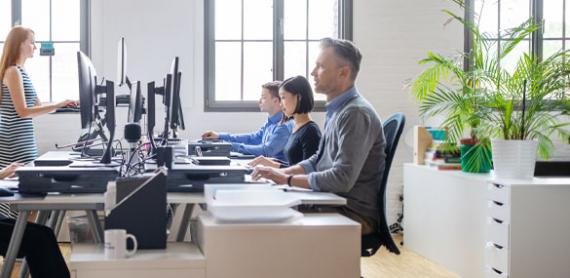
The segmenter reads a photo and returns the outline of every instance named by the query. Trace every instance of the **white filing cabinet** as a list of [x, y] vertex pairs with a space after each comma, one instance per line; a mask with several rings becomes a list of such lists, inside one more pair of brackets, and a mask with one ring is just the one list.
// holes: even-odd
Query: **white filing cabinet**
[[138, 278], [202, 278], [206, 277], [205, 266], [206, 265], [205, 258], [197, 246], [190, 243], [168, 243], [167, 249], [163, 250], [139, 250], [133, 257], [117, 260], [106, 260], [104, 257], [104, 251], [102, 245], [73, 245], [70, 261], [70, 270], [72, 278], [125, 278], [129, 277]]
[[404, 164], [404, 241], [407, 248], [441, 265], [465, 278], [498, 277], [523, 278], [527, 277], [570, 278], [570, 178], [537, 178], [525, 181], [494, 181], [491, 174], [473, 174], [456, 171], [440, 171], [422, 165]]
[[570, 179], [537, 179], [524, 181], [511, 180], [489, 182], [488, 189], [486, 234], [485, 253], [485, 272], [487, 277], [548, 277], [557, 278], [570, 277]]

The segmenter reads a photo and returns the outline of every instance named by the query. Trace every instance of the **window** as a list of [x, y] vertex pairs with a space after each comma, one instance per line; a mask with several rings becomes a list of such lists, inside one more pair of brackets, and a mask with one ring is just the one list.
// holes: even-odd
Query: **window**
[[491, 39], [500, 42], [498, 35], [499, 30], [503, 30], [515, 27], [532, 17], [539, 21], [543, 21], [543, 28], [532, 34], [538, 39], [533, 43], [531, 38], [529, 38], [519, 44], [510, 57], [506, 57], [502, 65], [507, 68], [514, 68], [516, 62], [522, 53], [531, 51], [541, 57], [548, 57], [560, 50], [566, 50], [570, 49], [570, 25], [568, 16], [570, 12], [570, 0], [468, 0], [474, 1], [475, 19], [475, 23], [478, 24], [481, 31], [491, 34]]
[[[528, 20], [531, 16], [531, 0], [475, 0], [475, 22], [479, 27], [481, 32], [489, 34], [489, 40], [493, 41], [498, 56], [500, 47], [506, 40], [499, 37], [499, 32], [516, 27]], [[501, 66], [509, 71], [514, 70], [517, 62], [523, 53], [529, 53], [532, 47], [530, 38], [527, 38], [521, 42], [512, 50], [510, 54], [501, 61]]]
[[[324, 37], [331, 37], [351, 39], [351, 14], [352, 1], [346, 0], [215, 0], [205, 2], [206, 20], [205, 91], [205, 111], [258, 111], [257, 101], [261, 91], [261, 84], [274, 80], [280, 80], [297, 75], [303, 75], [310, 79], [310, 75], [318, 50], [318, 41]], [[323, 95], [316, 95], [317, 100], [325, 100]], [[317, 106], [323, 107], [322, 101]]]
[[564, 0], [549, 0], [545, 1], [542, 1], [543, 7], [544, 30], [543, 39], [543, 57], [547, 57], [560, 50], [566, 50], [570, 48], [570, 32], [568, 23], [569, 17], [568, 19], [570, 1]]
[[[11, 27], [20, 24], [34, 30], [38, 50], [33, 58], [26, 61], [26, 67], [40, 99], [45, 102], [49, 101], [54, 102], [66, 99], [78, 99], [78, 80], [76, 51], [81, 50], [89, 55], [86, 39], [88, 35], [87, 23], [88, 17], [83, 15], [87, 14], [89, 0], [0, 0], [0, 37], [4, 40]], [[52, 56], [40, 56], [41, 43], [52, 42], [56, 54]], [[4, 42], [0, 41], [0, 47]]]

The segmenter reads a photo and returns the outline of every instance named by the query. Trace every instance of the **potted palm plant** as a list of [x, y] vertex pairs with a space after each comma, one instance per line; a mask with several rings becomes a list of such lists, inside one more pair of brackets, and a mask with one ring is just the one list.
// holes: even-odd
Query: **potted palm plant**
[[[420, 115], [425, 118], [443, 114], [444, 118], [442, 125], [450, 131], [448, 138], [455, 142], [463, 137], [465, 131], [470, 129], [469, 138], [462, 138], [462, 160], [462, 170], [469, 172], [489, 172], [493, 156], [497, 177], [526, 177], [532, 175], [537, 145], [541, 155], [546, 158], [553, 146], [550, 137], [554, 132], [567, 138], [567, 132], [563, 129], [566, 124], [560, 122], [560, 116], [568, 112], [564, 91], [568, 86], [568, 64], [563, 62], [570, 60], [568, 52], [560, 52], [544, 60], [528, 55], [521, 57], [512, 73], [501, 67], [501, 62], [509, 55], [515, 47], [539, 27], [531, 18], [519, 26], [501, 33], [501, 43], [498, 56], [496, 41], [488, 39], [488, 35], [480, 33], [477, 26], [468, 24], [460, 17], [448, 11], [444, 11], [449, 15], [469, 28], [473, 35], [473, 45], [470, 53], [463, 53], [454, 57], [447, 57], [431, 53], [419, 63], [431, 65], [411, 82], [411, 90], [420, 104]], [[526, 153], [519, 151], [515, 152], [506, 150], [502, 147], [505, 143], [510, 146], [520, 141], [525, 141], [512, 148], [518, 150], [528, 149]], [[472, 66], [466, 70], [463, 66], [463, 61], [466, 56], [472, 61]], [[523, 171], [522, 165], [529, 165]], [[491, 156], [491, 144], [494, 148]], [[511, 170], [518, 169], [518, 173]]]
[[570, 67], [567, 62], [570, 58], [569, 52], [561, 51], [541, 61], [533, 55], [523, 54], [518, 61], [512, 73], [499, 67], [487, 72], [485, 88], [478, 93], [479, 110], [476, 114], [481, 120], [480, 133], [492, 139], [494, 173], [496, 178], [533, 178], [537, 152], [544, 158], [548, 157], [553, 147], [552, 136], [559, 135], [564, 141], [568, 141], [569, 132], [564, 128], [570, 123], [563, 121], [570, 110], [570, 102], [566, 97], [565, 91], [570, 87]]
[[[452, 19], [458, 21], [471, 29], [473, 36], [473, 45], [470, 53], [464, 53], [451, 57], [429, 52], [426, 58], [420, 61], [420, 65], [430, 65], [411, 82], [411, 90], [416, 99], [420, 102], [420, 116], [427, 118], [439, 115], [445, 116], [442, 124], [448, 131], [448, 140], [455, 142], [461, 141], [461, 153], [462, 171], [480, 173], [490, 172], [492, 164], [491, 145], [489, 138], [478, 131], [481, 124], [479, 95], [488, 83], [488, 73], [496, 70], [501, 60], [508, 56], [516, 45], [537, 28], [530, 20], [502, 35], [502, 39], [506, 42], [502, 47], [500, 56], [494, 55], [491, 50], [493, 44], [487, 39], [489, 35], [480, 33], [477, 26], [468, 24], [462, 18], [447, 10], [443, 10]], [[472, 66], [467, 69], [463, 65], [465, 56], [472, 60]], [[469, 131], [468, 138], [464, 137], [465, 131]]]

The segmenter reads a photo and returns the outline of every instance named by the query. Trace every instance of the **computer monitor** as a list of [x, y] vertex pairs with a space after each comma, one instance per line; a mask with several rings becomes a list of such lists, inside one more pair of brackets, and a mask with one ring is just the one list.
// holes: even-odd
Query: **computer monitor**
[[112, 150], [112, 146], [114, 138], [115, 128], [115, 106], [114, 83], [111, 81], [106, 81], [106, 103], [105, 120], [107, 128], [109, 132], [109, 136], [106, 148], [100, 162], [106, 164], [110, 164], [113, 153]]
[[163, 135], [162, 137], [164, 141], [163, 143], [166, 143], [166, 141], [169, 137], [169, 133], [171, 120], [171, 106], [172, 86], [173, 88], [172, 81], [173, 79], [171, 74], [167, 74], [164, 82], [163, 99], [163, 103], [165, 107], [165, 115]]
[[130, 82], [128, 81], [127, 72], [127, 50], [124, 37], [121, 37], [118, 42], [117, 53], [117, 78], [116, 82], [119, 87], [124, 85], [127, 84], [130, 88]]
[[96, 71], [90, 59], [85, 54], [80, 51], [77, 52], [78, 66], [79, 88], [80, 114], [81, 116], [81, 127], [84, 129], [90, 127], [96, 116], [97, 109], [96, 108], [96, 86], [97, 88], [96, 79]]
[[141, 91], [141, 82], [137, 81], [132, 89], [130, 96], [129, 105], [128, 118], [128, 122], [138, 123], [141, 120], [143, 111], [143, 97]]
[[173, 137], [177, 137], [174, 131], [180, 129], [184, 130], [185, 128], [182, 109], [180, 96], [181, 78], [181, 73], [179, 70], [179, 57], [175, 57], [172, 62], [171, 65], [170, 75], [172, 76], [172, 83], [169, 102], [168, 104], [169, 108], [170, 118], [170, 127], [173, 131]]
[[156, 107], [155, 102], [157, 91], [160, 89], [155, 87], [155, 81], [147, 83], [147, 135], [150, 145], [150, 150], [152, 154], [156, 154], [156, 145], [154, 139], [155, 115], [155, 111]]

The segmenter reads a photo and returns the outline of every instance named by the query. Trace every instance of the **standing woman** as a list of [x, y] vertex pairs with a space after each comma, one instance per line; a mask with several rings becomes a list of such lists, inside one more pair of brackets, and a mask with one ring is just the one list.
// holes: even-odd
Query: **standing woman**
[[[33, 117], [48, 113], [58, 108], [75, 102], [67, 100], [56, 104], [41, 104], [30, 79], [24, 67], [26, 60], [32, 57], [36, 49], [33, 30], [16, 25], [7, 36], [0, 61], [0, 81], [1, 85], [0, 98], [0, 167], [3, 177], [11, 176], [20, 163], [27, 163], [33, 161], [38, 155], [32, 119]], [[26, 258], [29, 264], [31, 273], [33, 278], [50, 277], [69, 277], [70, 275], [52, 230], [45, 226], [29, 223], [26, 228], [18, 255]], [[2, 219], [7, 216], [13, 218], [16, 214], [10, 211], [8, 206], [1, 204], [0, 209], [0, 254], [4, 255], [8, 247], [14, 224], [14, 219]]]
[[309, 114], [312, 110], [314, 106], [314, 99], [312, 89], [307, 79], [302, 76], [295, 76], [284, 81], [280, 87], [279, 93], [281, 98], [282, 108], [286, 118], [293, 118], [294, 124], [293, 130], [284, 149], [284, 153], [289, 163], [285, 164], [272, 160], [262, 156], [256, 158], [249, 163], [250, 166], [262, 165], [277, 168], [285, 167], [296, 164], [308, 158], [316, 153], [318, 148], [321, 135], [318, 125], [312, 120]]
[[38, 152], [34, 132], [32, 117], [48, 113], [58, 108], [73, 103], [73, 101], [65, 101], [55, 104], [41, 104], [33, 85], [25, 69], [24, 64], [28, 58], [32, 58], [36, 49], [33, 30], [16, 25], [9, 33], [6, 39], [0, 62], [0, 81], [1, 85], [0, 110], [0, 169], [14, 162], [27, 163], [37, 158]]
[[[0, 81], [1, 85], [0, 98], [0, 168], [6, 167], [13, 163], [27, 163], [33, 161], [38, 155], [32, 119], [33, 117], [48, 113], [58, 108], [74, 103], [73, 101], [65, 101], [55, 104], [42, 104], [38, 98], [32, 83], [24, 67], [26, 60], [32, 57], [36, 49], [33, 30], [16, 25], [7, 36], [0, 61]], [[10, 211], [4, 204], [0, 209], [0, 215], [15, 217], [15, 213]]]

